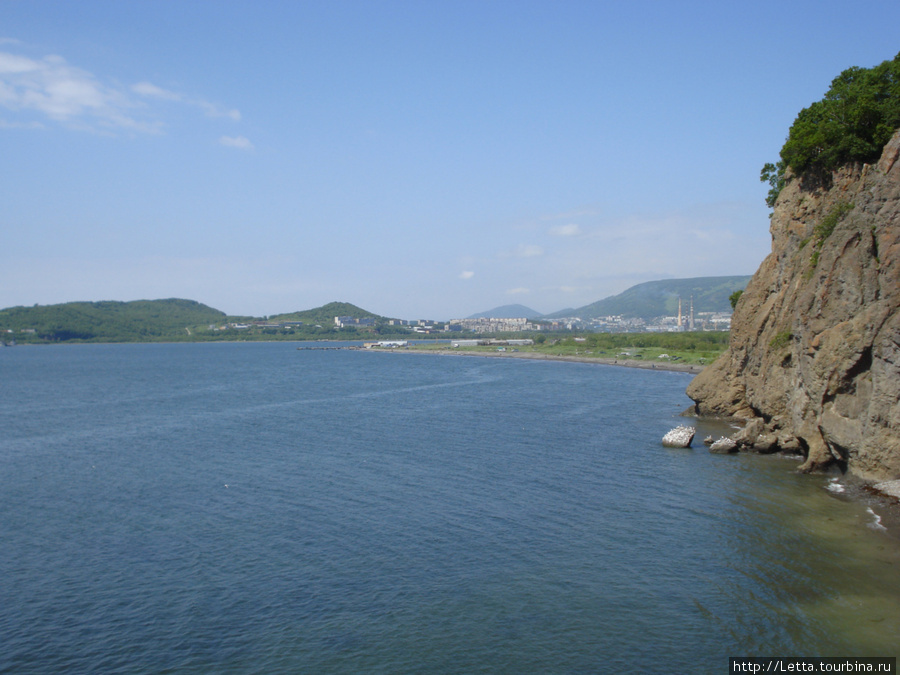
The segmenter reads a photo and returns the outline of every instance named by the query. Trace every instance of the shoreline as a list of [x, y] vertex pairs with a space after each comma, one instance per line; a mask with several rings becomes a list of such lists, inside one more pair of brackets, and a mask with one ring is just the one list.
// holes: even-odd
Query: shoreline
[[431, 350], [423, 350], [404, 348], [385, 349], [381, 348], [371, 348], [363, 351], [387, 353], [424, 354], [443, 356], [470, 356], [492, 358], [513, 358], [537, 360], [559, 361], [583, 363], [661, 371], [682, 372], [692, 374], [699, 374], [706, 366], [687, 364], [681, 364], [668, 362], [658, 363], [633, 359], [624, 359], [571, 355], [558, 355], [530, 352], [486, 352], [461, 349]]
[[[597, 357], [557, 355], [530, 352], [481, 352], [462, 349], [432, 350], [421, 350], [405, 348], [383, 349], [368, 349], [357, 347], [344, 348], [349, 349], [396, 354], [426, 354], [449, 357], [515, 358], [536, 360], [572, 362], [659, 371], [682, 372], [696, 375], [706, 366], [672, 363], [658, 364], [632, 359], [627, 360]], [[870, 506], [876, 506], [880, 512], [875, 525], [867, 525], [880, 530], [891, 540], [900, 541], [900, 480], [888, 481], [866, 480], [852, 474], [837, 477], [841, 485], [849, 489], [847, 493], [837, 492], [834, 496]]]

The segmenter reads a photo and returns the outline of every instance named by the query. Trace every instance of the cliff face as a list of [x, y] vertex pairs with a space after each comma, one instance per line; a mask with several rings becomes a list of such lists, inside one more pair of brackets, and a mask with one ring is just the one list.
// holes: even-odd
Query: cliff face
[[698, 414], [743, 417], [749, 422], [735, 438], [742, 448], [763, 452], [782, 450], [802, 452], [807, 458], [801, 469], [812, 472], [834, 464], [868, 479], [900, 478], [900, 223], [900, 130], [885, 147], [878, 164], [849, 166], [835, 172], [826, 186], [791, 179], [779, 195], [771, 221], [772, 248], [736, 305], [729, 350], [692, 382], [687, 391]]

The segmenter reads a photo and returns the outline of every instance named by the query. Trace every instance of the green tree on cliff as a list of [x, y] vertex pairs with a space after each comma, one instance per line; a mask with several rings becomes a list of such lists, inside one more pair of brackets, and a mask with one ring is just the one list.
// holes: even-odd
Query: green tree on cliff
[[824, 178], [832, 171], [849, 162], [871, 162], [877, 160], [884, 146], [900, 126], [900, 52], [895, 57], [872, 68], [853, 67], [844, 71], [832, 81], [830, 88], [823, 98], [801, 111], [790, 128], [788, 137], [780, 152], [780, 162], [766, 164], [761, 171], [761, 181], [769, 183], [771, 188], [766, 201], [771, 208], [786, 181], [786, 171], [789, 167], [794, 175], [812, 174]]

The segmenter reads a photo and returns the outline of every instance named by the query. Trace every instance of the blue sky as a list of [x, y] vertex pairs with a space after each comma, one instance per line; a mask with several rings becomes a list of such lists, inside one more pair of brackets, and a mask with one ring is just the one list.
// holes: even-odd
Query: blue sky
[[824, 94], [833, 78], [848, 66], [872, 66], [900, 52], [900, 2], [534, 2], [470, 1], [370, 2], [0, 0], [0, 267], [0, 307], [85, 300], [191, 298], [233, 314], [263, 316], [345, 301], [392, 317], [450, 319], [517, 302], [544, 313], [581, 306], [652, 279], [753, 273], [769, 250], [768, 213], [759, 168], [776, 157], [796, 113]]

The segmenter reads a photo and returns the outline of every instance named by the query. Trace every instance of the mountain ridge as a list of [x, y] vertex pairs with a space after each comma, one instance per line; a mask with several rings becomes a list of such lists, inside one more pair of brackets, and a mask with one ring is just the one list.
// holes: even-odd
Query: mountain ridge
[[700, 277], [649, 281], [632, 286], [621, 293], [572, 310], [564, 310], [541, 317], [551, 319], [578, 316], [584, 318], [595, 318], [605, 316], [622, 316], [626, 318], [651, 318], [676, 315], [678, 311], [678, 299], [682, 299], [682, 311], [687, 315], [692, 298], [694, 312], [731, 312], [730, 298], [731, 294], [746, 287], [751, 275], [741, 276]]
[[[314, 308], [261, 317], [231, 315], [193, 300], [171, 298], [156, 300], [73, 302], [50, 305], [19, 306], [0, 309], [0, 329], [10, 339], [22, 338], [21, 332], [26, 330], [46, 341], [150, 341], [200, 339], [197, 333], [213, 326], [253, 322], [265, 324], [265, 328], [272, 329], [274, 324], [297, 323], [311, 336], [317, 328], [320, 335], [333, 330], [335, 316], [347, 316], [359, 319], [374, 319], [376, 323], [387, 324], [392, 320], [347, 302], [333, 302]], [[684, 293], [683, 312], [688, 313], [687, 299], [694, 292], [694, 312], [729, 310], [728, 295], [735, 290], [742, 289], [749, 277], [699, 277], [691, 279], [662, 280], [635, 285], [622, 293], [582, 307], [543, 315], [523, 305], [505, 305], [469, 317], [549, 319], [559, 316], [580, 316], [587, 318], [612, 314], [649, 317], [676, 314], [678, 292]]]
[[511, 304], [500, 306], [488, 311], [482, 312], [466, 317], [468, 319], [493, 318], [524, 318], [531, 319], [543, 316], [540, 312], [520, 304]]

